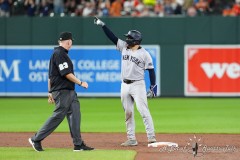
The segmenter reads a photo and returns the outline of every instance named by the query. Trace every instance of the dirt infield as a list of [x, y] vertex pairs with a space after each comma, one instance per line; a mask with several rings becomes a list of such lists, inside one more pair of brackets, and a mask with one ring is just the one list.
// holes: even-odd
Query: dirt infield
[[[97, 149], [122, 150], [135, 150], [137, 153], [135, 160], [201, 160], [240, 160], [240, 135], [220, 134], [157, 134], [157, 140], [163, 142], [174, 142], [179, 144], [179, 147], [169, 147], [153, 148], [147, 147], [147, 142], [146, 134], [137, 134], [137, 138], [139, 145], [135, 147], [121, 147], [120, 144], [126, 140], [126, 134], [120, 133], [83, 133], [82, 136], [87, 145], [91, 146]], [[0, 147], [31, 147], [28, 142], [28, 138], [34, 134], [32, 133], [0, 133]], [[71, 139], [69, 133], [53, 133], [42, 142], [43, 147], [47, 152], [47, 148], [67, 148], [72, 149], [72, 144]], [[192, 146], [196, 141], [199, 146], [198, 153], [195, 159], [192, 153]]]

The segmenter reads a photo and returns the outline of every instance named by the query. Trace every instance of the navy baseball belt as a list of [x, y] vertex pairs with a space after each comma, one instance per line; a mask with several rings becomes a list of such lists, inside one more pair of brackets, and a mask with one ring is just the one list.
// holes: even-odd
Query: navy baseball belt
[[132, 80], [124, 79], [123, 82], [127, 84], [130, 84], [137, 81], [139, 80]]

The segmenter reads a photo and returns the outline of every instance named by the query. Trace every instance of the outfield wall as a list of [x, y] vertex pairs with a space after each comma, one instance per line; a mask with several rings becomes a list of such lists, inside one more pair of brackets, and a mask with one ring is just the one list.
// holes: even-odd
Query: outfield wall
[[[223, 85], [233, 82], [237, 90], [233, 90], [234, 94], [227, 94], [227, 96], [239, 96], [239, 61], [238, 63], [239, 52], [234, 45], [239, 44], [240, 30], [240, 21], [239, 17], [197, 17], [196, 18], [182, 17], [152, 18], [102, 18], [103, 20], [119, 38], [124, 38], [122, 34], [126, 33], [129, 29], [136, 29], [141, 31], [143, 35], [143, 45], [156, 45], [160, 46], [161, 57], [160, 60], [160, 76], [161, 96], [192, 96], [186, 93], [185, 74], [185, 63], [184, 53], [185, 45], [220, 45], [231, 45], [234, 49], [233, 59], [227, 58], [228, 66], [233, 69], [228, 72], [234, 72], [235, 74], [234, 78], [227, 81], [224, 78], [225, 83], [220, 83]], [[57, 45], [57, 35], [62, 31], [71, 31], [74, 35], [75, 40], [74, 45], [113, 45], [105, 36], [100, 27], [93, 25], [93, 18], [70, 17], [60, 18], [39, 18], [17, 17], [13, 17], [9, 18], [0, 18], [0, 46], [17, 45], [35, 45]], [[226, 62], [223, 54], [223, 59], [219, 65], [221, 70], [221, 65]], [[209, 84], [210, 92], [214, 81]], [[219, 96], [211, 93], [205, 96]], [[225, 94], [220, 94], [221, 96], [225, 96]]]

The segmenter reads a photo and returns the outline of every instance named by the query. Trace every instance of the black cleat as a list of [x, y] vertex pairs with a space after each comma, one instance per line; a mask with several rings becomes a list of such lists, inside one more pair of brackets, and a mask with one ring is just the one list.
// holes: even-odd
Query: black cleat
[[83, 141], [81, 145], [76, 145], [74, 146], [74, 150], [72, 151], [89, 151], [94, 150], [94, 148], [86, 146], [86, 145]]
[[42, 147], [41, 142], [34, 142], [30, 137], [28, 140], [29, 142], [32, 146], [34, 150], [38, 152], [43, 151], [44, 151]]

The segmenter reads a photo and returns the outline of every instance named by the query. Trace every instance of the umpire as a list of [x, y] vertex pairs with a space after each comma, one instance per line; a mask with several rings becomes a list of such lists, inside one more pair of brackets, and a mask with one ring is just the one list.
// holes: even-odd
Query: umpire
[[80, 104], [77, 97], [77, 93], [75, 91], [75, 83], [85, 88], [88, 88], [88, 83], [81, 81], [75, 77], [73, 68], [73, 64], [68, 55], [68, 52], [72, 46], [73, 40], [72, 34], [69, 32], [62, 32], [59, 36], [58, 42], [59, 46], [54, 48], [54, 51], [51, 57], [49, 67], [49, 71], [48, 88], [49, 92], [48, 97], [48, 103], [55, 103], [55, 109], [52, 115], [45, 123], [42, 127], [33, 137], [29, 138], [29, 142], [32, 146], [34, 150], [38, 152], [43, 150], [41, 145], [41, 141], [53, 132], [59, 125], [63, 121], [66, 115], [70, 130], [71, 136], [73, 140], [74, 147], [74, 151], [89, 150], [93, 150], [93, 148], [86, 146], [81, 137], [80, 130], [80, 121], [81, 117], [80, 108]]

